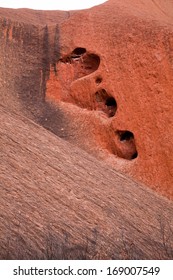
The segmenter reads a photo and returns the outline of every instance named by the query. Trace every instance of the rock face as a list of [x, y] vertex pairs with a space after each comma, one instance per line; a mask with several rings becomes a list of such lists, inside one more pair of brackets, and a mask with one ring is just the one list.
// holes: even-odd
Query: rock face
[[[121, 189], [125, 196], [130, 194], [129, 201], [135, 204], [130, 189], [134, 187], [127, 179], [129, 177], [138, 182], [139, 189], [144, 182], [148, 199], [151, 193], [152, 200], [148, 200], [152, 203], [158, 197], [162, 201], [157, 203], [164, 206], [169, 202], [158, 196], [162, 195], [173, 200], [173, 148], [173, 117], [172, 95], [173, 89], [173, 2], [169, 0], [148, 1], [110, 0], [104, 4], [87, 10], [70, 12], [50, 11], [43, 11], [0, 9], [0, 102], [3, 118], [1, 122], [1, 131], [2, 135], [8, 131], [13, 135], [15, 131], [7, 124], [4, 133], [3, 125], [8, 117], [7, 112], [23, 117], [26, 122], [30, 121], [38, 124], [38, 134], [40, 138], [43, 132], [41, 126], [54, 133], [54, 138], [58, 136], [67, 141], [63, 154], [57, 156], [63, 157], [71, 144], [81, 149], [81, 156], [77, 159], [78, 163], [83, 162], [82, 158], [86, 152], [93, 156], [91, 161], [101, 161], [96, 171], [102, 173], [105, 167], [110, 177], [116, 171], [126, 177], [127, 182], [127, 189]], [[109, 191], [114, 204], [117, 197], [114, 191], [118, 184], [113, 187], [114, 176], [109, 183], [103, 179], [102, 191], [106, 185], [105, 197]], [[3, 182], [6, 190], [11, 188], [9, 181], [5, 181], [7, 167], [3, 166]], [[20, 162], [21, 157], [16, 148], [15, 158], [8, 167], [10, 171], [15, 161]], [[83, 168], [74, 174], [69, 168], [70, 176], [83, 176]], [[92, 188], [96, 190], [95, 197], [99, 193], [96, 176]], [[151, 209], [154, 218], [160, 213], [159, 207]], [[151, 258], [150, 251], [143, 250], [144, 257]], [[92, 174], [94, 166], [91, 162], [87, 170]], [[45, 167], [43, 164], [39, 174], [44, 176]], [[29, 131], [35, 128], [31, 125], [27, 131], [28, 137], [23, 142], [29, 139]], [[54, 174], [53, 182], [57, 181], [60, 175]], [[155, 195], [147, 189], [149, 187], [156, 191]], [[137, 193], [137, 200], [143, 203], [140, 199], [141, 193]], [[20, 131], [17, 138], [11, 141], [20, 141]], [[17, 193], [19, 204], [24, 204]], [[81, 188], [87, 188], [82, 179]], [[60, 145], [59, 139], [52, 145]], [[50, 136], [48, 131], [43, 142]], [[27, 155], [24, 155], [23, 161], [27, 162]], [[121, 200], [122, 207], [128, 203]], [[149, 227], [156, 222], [149, 221]], [[9, 123], [15, 124], [10, 117]], [[34, 135], [31, 142], [34, 147]], [[26, 186], [32, 184], [26, 180]], [[38, 204], [37, 200], [32, 211]], [[5, 153], [10, 153], [7, 147]], [[100, 195], [98, 201], [103, 200]], [[24, 123], [22, 129], [26, 130]], [[160, 244], [159, 237], [156, 242]], [[86, 206], [88, 212], [90, 207]], [[52, 211], [57, 210], [56, 206]], [[15, 178], [15, 173], [11, 180]], [[172, 205], [170, 201], [170, 210]]]
[[173, 135], [172, 100], [173, 78], [173, 53], [172, 26], [173, 18], [170, 12], [172, 8], [172, 1], [149, 1], [145, 3], [141, 1], [116, 1], [107, 2], [101, 5], [88, 10], [68, 12], [45, 12], [41, 11], [1, 9], [0, 13], [1, 27], [0, 41], [1, 47], [1, 102], [14, 110], [18, 107], [20, 111], [58, 135], [75, 144], [97, 157], [106, 161], [120, 171], [144, 183], [170, 198], [173, 198], [173, 174], [173, 156], [172, 141]]
[[[72, 134], [77, 134], [79, 145], [87, 150], [103, 149], [106, 154], [105, 159], [112, 155], [110, 160], [117, 170], [129, 174], [135, 178], [144, 182], [162, 193], [172, 197], [173, 193], [172, 182], [173, 159], [172, 139], [173, 133], [172, 102], [173, 80], [173, 30], [172, 26], [173, 18], [169, 11], [173, 8], [172, 1], [160, 1], [147, 3], [132, 1], [110, 1], [104, 5], [74, 15], [67, 21], [62, 24], [61, 29], [60, 45], [61, 49], [59, 60], [50, 69], [50, 76], [47, 82], [46, 98], [58, 104], [62, 101], [66, 103], [64, 110], [68, 110], [68, 103], [75, 105], [69, 109], [69, 117]], [[83, 115], [85, 120], [80, 124], [79, 116]], [[75, 114], [75, 106], [80, 107]]]
[[72, 145], [18, 114], [9, 112], [0, 105], [0, 121], [4, 124], [0, 128], [1, 158], [0, 203], [0, 259], [106, 259], [173, 259], [173, 224], [172, 220], [173, 212], [173, 203], [155, 192], [117, 172], [106, 164], [94, 158], [84, 151]]

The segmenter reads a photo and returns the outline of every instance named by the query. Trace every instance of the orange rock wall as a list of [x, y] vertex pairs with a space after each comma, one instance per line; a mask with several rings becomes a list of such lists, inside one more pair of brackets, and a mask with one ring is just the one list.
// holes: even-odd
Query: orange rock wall
[[41, 11], [0, 9], [0, 90], [1, 98], [0, 103], [13, 110], [26, 115], [64, 139], [71, 142], [106, 162], [117, 170], [143, 182], [166, 196], [173, 198], [173, 159], [172, 139], [173, 135], [172, 101], [173, 83], [173, 19], [172, 15], [173, 5], [172, 0], [144, 1], [112, 0], [102, 5], [84, 11], [64, 12], [55, 11], [45, 12]]
[[[173, 7], [172, 2], [168, 1], [167, 6], [162, 0], [158, 3], [163, 9], [158, 8], [152, 0], [147, 4], [140, 0], [138, 4], [134, 1], [110, 1], [105, 4], [87, 11], [78, 12], [62, 23], [60, 27], [60, 58], [54, 65], [50, 65], [50, 78], [47, 83], [46, 99], [54, 102], [63, 109], [69, 120], [72, 136], [71, 141], [94, 154], [103, 158], [115, 166], [115, 168], [145, 183], [169, 197], [173, 197], [173, 151], [172, 147], [173, 131], [173, 108], [172, 104], [173, 80], [173, 28], [171, 24], [173, 20], [170, 16], [169, 9]], [[99, 58], [99, 65], [88, 73], [81, 75], [81, 69], [86, 70], [84, 60], [88, 54], [92, 54]], [[78, 47], [87, 51], [74, 61], [73, 56]], [[129, 136], [121, 139], [121, 135]], [[93, 65], [90, 61], [90, 71]], [[108, 103], [112, 97], [112, 102]]]

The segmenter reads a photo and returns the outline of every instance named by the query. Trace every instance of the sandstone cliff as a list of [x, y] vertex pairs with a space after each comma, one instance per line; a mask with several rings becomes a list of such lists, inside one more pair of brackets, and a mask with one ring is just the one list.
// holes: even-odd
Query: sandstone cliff
[[[173, 159], [172, 150], [172, 135], [173, 131], [172, 114], [173, 63], [172, 20], [172, 1], [160, 1], [155, 2], [131, 1], [111, 1], [88, 10], [68, 12], [56, 12], [33, 11], [25, 9], [17, 10], [1, 9], [0, 13], [1, 27], [0, 41], [1, 49], [0, 59], [1, 63], [1, 102], [20, 111], [52, 131], [100, 158], [105, 160], [117, 169], [135, 178], [169, 197], [173, 197], [172, 181]], [[51, 103], [56, 104], [53, 108]]]
[[[98, 231], [89, 213], [83, 225], [81, 219], [76, 229], [75, 224], [76, 215], [84, 216], [83, 208], [88, 213], [98, 203], [98, 209], [94, 208], [93, 213], [97, 216], [101, 246], [107, 240], [102, 253], [108, 245], [109, 250], [104, 257], [112, 257], [111, 245], [115, 237], [108, 238], [106, 231], [111, 233], [115, 231], [119, 239], [127, 222], [128, 247], [132, 243], [133, 235], [141, 241], [134, 247], [139, 258], [159, 258], [153, 244], [157, 244], [160, 249], [164, 225], [157, 222], [163, 208], [165, 219], [170, 226], [166, 231], [170, 236], [171, 224], [172, 203], [161, 197], [162, 194], [172, 200], [173, 196], [173, 151], [172, 147], [173, 129], [172, 107], [173, 75], [173, 0], [145, 1], [111, 0], [104, 4], [87, 10], [70, 12], [50, 11], [34, 11], [27, 9], [0, 9], [0, 72], [1, 138], [3, 150], [2, 173], [2, 184], [3, 196], [1, 205], [4, 212], [1, 219], [12, 220], [10, 228], [5, 223], [1, 233], [1, 248], [8, 248], [4, 238], [14, 231], [14, 239], [9, 246], [12, 258], [16, 258], [15, 251], [16, 243], [11, 247], [17, 233], [17, 225], [20, 224], [20, 235], [23, 241], [27, 235], [26, 231], [24, 209], [29, 213], [32, 207], [33, 226], [28, 234], [28, 244], [32, 243], [32, 230], [36, 235], [39, 228], [38, 248], [34, 242], [40, 257], [45, 257], [43, 227], [49, 227], [48, 219], [54, 212], [67, 210], [67, 222], [59, 216], [53, 221], [61, 224], [59, 229], [52, 225], [50, 232], [57, 233], [62, 242], [63, 231], [70, 234], [74, 240], [82, 230], [87, 229], [86, 236], [92, 236], [92, 230]], [[40, 190], [42, 215], [37, 207], [38, 203], [37, 197], [31, 204], [35, 191], [38, 195]], [[13, 222], [12, 212], [17, 206], [23, 214]], [[63, 180], [62, 172], [68, 175], [64, 185], [70, 189], [61, 196]], [[60, 169], [56, 169], [58, 159], [54, 160], [53, 152], [58, 150], [57, 156], [63, 163]], [[52, 198], [56, 206], [51, 207], [51, 197], [48, 193], [52, 187], [57, 194]], [[74, 210], [74, 219], [70, 220], [70, 202], [73, 206], [77, 200]], [[119, 207], [117, 220], [112, 226], [110, 215], [116, 216], [116, 207]], [[167, 254], [163, 245], [160, 255], [169, 258], [173, 252]], [[47, 168], [50, 182], [46, 183], [45, 169]], [[107, 210], [104, 206], [110, 202], [113, 208]], [[70, 187], [77, 189], [71, 198]], [[81, 197], [83, 192], [85, 199], [77, 199], [77, 191]], [[99, 187], [96, 180], [103, 174]], [[68, 161], [69, 156], [69, 166], [64, 165], [64, 159]], [[27, 177], [20, 177], [21, 169]], [[130, 205], [128, 214], [124, 205]], [[39, 147], [35, 156], [34, 145]], [[12, 208], [9, 213], [7, 207], [10, 203]], [[34, 169], [35, 159], [39, 168]], [[2, 258], [7, 253], [2, 249]], [[121, 229], [122, 216], [125, 221]], [[138, 228], [141, 232], [142, 237], [138, 236]], [[16, 200], [11, 204], [13, 194]], [[149, 239], [152, 229], [154, 236]], [[87, 239], [82, 237], [79, 244]], [[37, 229], [37, 216], [40, 221]], [[68, 155], [70, 148], [74, 153]], [[46, 167], [47, 159], [51, 165]], [[148, 209], [148, 218], [144, 215]], [[28, 257], [34, 253], [28, 251]], [[64, 150], [59, 153], [59, 146]], [[75, 158], [75, 153], [82, 154]], [[75, 182], [69, 181], [72, 176]], [[121, 248], [118, 253], [121, 259]], [[107, 218], [108, 224], [103, 225]], [[73, 168], [79, 170], [73, 173]], [[77, 244], [73, 239], [71, 244]], [[45, 213], [43, 209], [46, 203]], [[93, 193], [89, 192], [90, 187]]]

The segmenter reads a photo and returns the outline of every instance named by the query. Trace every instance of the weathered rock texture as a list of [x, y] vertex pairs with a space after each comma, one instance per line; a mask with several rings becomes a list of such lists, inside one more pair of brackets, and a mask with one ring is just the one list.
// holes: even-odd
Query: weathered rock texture
[[[106, 4], [88, 11], [77, 13], [61, 25], [60, 47], [61, 45], [60, 57], [56, 64], [51, 66], [50, 77], [48, 81], [46, 94], [47, 100], [62, 101], [66, 103], [64, 110], [68, 110], [68, 102], [80, 107], [76, 113], [74, 107], [70, 107], [69, 119], [71, 120], [71, 130], [74, 135], [79, 130], [77, 137], [81, 147], [87, 150], [101, 148], [110, 155], [115, 155], [112, 161], [116, 169], [124, 172], [162, 192], [172, 197], [173, 193], [173, 151], [172, 147], [173, 125], [172, 110], [173, 74], [173, 17], [169, 10], [173, 8], [173, 1], [146, 1], [138, 1], [138, 5], [135, 1], [111, 1]], [[80, 124], [79, 116], [83, 115], [83, 123]], [[81, 51], [78, 55], [76, 50]]]
[[173, 39], [172, 15], [173, 5], [172, 1], [129, 1], [119, 1], [115, 0], [88, 10], [72, 12], [47, 12], [41, 11], [1, 9], [0, 14], [1, 27], [0, 31], [1, 49], [0, 59], [1, 63], [1, 102], [20, 111], [60, 136], [74, 143], [97, 157], [106, 161], [120, 171], [144, 183], [171, 198], [173, 194], [172, 182], [173, 158], [172, 140], [173, 136], [172, 105], [173, 75]]
[[173, 257], [173, 202], [161, 197], [155, 192], [143, 186], [120, 174], [103, 162], [99, 161], [85, 152], [57, 137], [53, 134], [18, 114], [8, 112], [0, 106], [0, 121], [4, 124], [0, 128], [1, 143], [0, 220], [0, 259], [57, 258], [68, 258], [72, 259], [79, 258], [120, 259], [124, 258], [137, 259], [158, 259], [162, 258], [169, 259]]
[[[147, 228], [157, 228], [157, 218], [162, 208], [166, 208], [168, 201], [149, 191], [148, 187], [169, 198], [173, 199], [173, 151], [172, 147], [173, 131], [172, 105], [173, 77], [173, 6], [172, 0], [144, 1], [112, 0], [104, 4], [84, 11], [63, 12], [57, 11], [43, 11], [0, 9], [0, 103], [2, 107], [1, 126], [3, 154], [2, 168], [4, 192], [2, 200], [3, 210], [2, 220], [12, 219], [13, 209], [9, 212], [4, 200], [8, 198], [8, 206], [14, 194], [16, 200], [10, 207], [18, 205], [22, 212], [25, 206], [28, 211], [35, 192], [40, 195], [42, 207], [38, 209], [38, 194], [32, 205], [33, 223], [33, 233], [37, 233], [37, 218], [41, 219], [38, 225], [41, 240], [45, 225], [43, 221], [60, 209], [61, 214], [66, 209], [69, 214], [66, 222], [58, 216], [57, 221], [70, 227], [66, 232], [71, 232], [74, 221], [70, 222], [70, 211], [65, 201], [70, 199], [69, 190], [61, 197], [62, 186], [61, 175], [63, 165], [57, 170], [58, 156], [63, 163], [68, 157], [68, 149], [74, 149], [69, 142], [80, 148], [81, 156], [73, 160], [69, 157], [69, 166], [64, 165], [64, 172], [69, 174], [65, 185], [72, 189], [76, 187], [80, 195], [88, 189], [86, 178], [87, 173], [92, 183], [93, 201], [89, 200], [89, 195], [83, 200], [71, 199], [72, 206], [78, 200], [79, 214], [84, 217], [97, 200], [100, 206], [93, 211], [98, 217], [98, 226], [102, 216], [101, 230], [103, 234], [101, 244], [106, 240], [106, 231], [113, 232], [117, 225], [104, 224], [107, 214], [103, 204], [113, 203], [108, 215], [116, 216], [116, 202], [124, 213], [129, 202], [135, 210], [128, 212], [137, 216], [144, 204], [143, 218], [136, 218], [137, 225], [133, 216], [128, 236], [133, 236], [133, 231], [141, 221], [147, 224]], [[14, 230], [17, 235], [17, 224], [22, 224], [20, 234], [23, 241], [26, 230], [24, 223], [25, 219], [22, 213], [21, 222], [18, 216], [12, 223], [8, 235], [6, 223], [2, 229], [1, 241]], [[159, 258], [149, 240], [151, 229], [146, 234], [144, 225], [141, 231], [148, 243], [147, 249], [142, 248], [141, 254], [145, 258]], [[75, 228], [72, 236], [77, 238], [79, 230], [95, 228], [89, 214], [86, 223], [79, 222], [79, 228]], [[122, 191], [120, 202], [116, 192], [119, 182], [114, 176], [115, 170], [127, 177], [120, 184], [119, 195]], [[61, 142], [57, 136], [67, 141], [61, 154], [57, 153], [57, 159], [54, 163], [53, 150], [59, 149]], [[46, 183], [46, 174], [47, 158], [52, 159], [49, 184]], [[58, 188], [53, 202], [56, 206], [49, 209], [52, 192], [51, 188]], [[129, 181], [128, 176], [147, 185], [138, 193], [139, 184]], [[32, 123], [26, 128], [29, 119], [54, 133], [49, 139], [50, 133]], [[102, 173], [107, 179], [101, 178], [103, 184], [101, 190], [96, 183]], [[86, 166], [84, 150], [93, 156]], [[23, 153], [23, 143], [32, 137], [32, 141]], [[149, 215], [153, 220], [145, 217], [148, 203], [152, 204]], [[156, 243], [161, 245], [158, 229], [153, 231], [156, 236]], [[43, 245], [38, 245], [37, 251], [45, 257]], [[24, 167], [27, 177], [25, 183], [20, 175]], [[34, 142], [35, 135], [31, 130], [38, 129], [37, 137], [41, 142]], [[46, 202], [50, 201], [45, 208], [50, 214], [40, 214]], [[61, 230], [55, 229], [61, 237], [65, 226], [60, 225]], [[42, 167], [34, 168], [36, 157]], [[34, 143], [40, 147], [34, 155]], [[172, 214], [172, 202], [166, 211]], [[41, 181], [37, 186], [37, 169]], [[10, 157], [15, 149], [12, 164]], [[46, 144], [49, 148], [45, 151], [42, 147]], [[146, 246], [142, 241], [137, 247]], [[86, 213], [81, 212], [87, 204]], [[70, 183], [69, 178], [74, 178], [74, 183]], [[15, 248], [11, 256], [16, 257]], [[73, 175], [73, 168], [79, 170]], [[7, 248], [3, 240], [2, 247]], [[78, 215], [75, 207], [74, 216]], [[47, 187], [44, 197], [45, 183]], [[19, 125], [18, 133], [15, 126]], [[28, 251], [28, 257], [33, 254]], [[42, 133], [45, 135], [42, 142]], [[136, 208], [135, 203], [141, 206]], [[95, 164], [100, 166], [95, 169]], [[124, 200], [127, 195], [129, 200]], [[110, 250], [106, 256], [110, 256]], [[60, 196], [61, 201], [57, 202]]]

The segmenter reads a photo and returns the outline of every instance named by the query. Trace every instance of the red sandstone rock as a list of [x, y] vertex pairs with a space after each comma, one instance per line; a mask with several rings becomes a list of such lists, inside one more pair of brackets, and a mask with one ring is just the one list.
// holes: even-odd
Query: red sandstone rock
[[[146, 3], [142, 1], [110, 1], [102, 5], [88, 10], [72, 12], [46, 12], [38, 11], [1, 9], [1, 72], [3, 91], [2, 104], [10, 102], [17, 93], [20, 97], [17, 101], [21, 109], [20, 99], [25, 100], [25, 108], [30, 106], [29, 112], [30, 116], [44, 125], [59, 135], [59, 122], [55, 125], [55, 117], [49, 117], [45, 123], [49, 109], [42, 109], [37, 104], [40, 99], [53, 102], [64, 117], [66, 132], [66, 138], [99, 158], [103, 158], [118, 170], [135, 178], [169, 197], [173, 197], [172, 180], [173, 161], [172, 148], [172, 135], [173, 131], [172, 110], [172, 103], [173, 71], [172, 64], [173, 58], [172, 23], [173, 19], [170, 12], [172, 5], [172, 1], [150, 1]], [[119, 131], [130, 132], [133, 138], [121, 141], [119, 135]], [[50, 115], [54, 115], [52, 109]]]
[[173, 224], [172, 220], [173, 210], [173, 203], [167, 199], [158, 195], [157, 193], [119, 173], [105, 163], [96, 159], [84, 151], [72, 145], [18, 114], [9, 112], [0, 105], [0, 121], [4, 124], [0, 128], [1, 160], [0, 165], [1, 174], [0, 189], [0, 259], [89, 259], [172, 259], [173, 250]]
[[[17, 113], [26, 117], [26, 123], [28, 118], [49, 130], [58, 136], [74, 144], [96, 157], [101, 162], [96, 172], [102, 174], [103, 170], [102, 163], [108, 171], [110, 177], [116, 170], [123, 174], [143, 183], [171, 199], [173, 198], [173, 159], [172, 141], [173, 137], [172, 99], [173, 83], [173, 19], [172, 15], [173, 7], [172, 0], [144, 1], [112, 0], [100, 6], [83, 11], [65, 12], [54, 11], [50, 12], [36, 11], [25, 9], [16, 10], [0, 9], [0, 91], [1, 97], [0, 102], [5, 111]], [[16, 146], [15, 157], [5, 170], [3, 181], [7, 189], [12, 187], [7, 175], [14, 166], [18, 166], [21, 158]], [[114, 192], [118, 184], [113, 188], [113, 180], [108, 183], [104, 181], [102, 191], [105, 185], [107, 192], [103, 194], [106, 198], [110, 188], [111, 194], [105, 202], [106, 206], [113, 199], [113, 205], [119, 199]], [[121, 189], [125, 196], [129, 196], [128, 204], [132, 200], [132, 206], [138, 201], [142, 204], [140, 192], [135, 201], [130, 191], [130, 197], [127, 189], [134, 189], [134, 185], [128, 182], [126, 190]], [[69, 168], [70, 176], [77, 180], [78, 176], [83, 180], [81, 169], [74, 174]], [[100, 192], [95, 179], [92, 188], [97, 190], [94, 194], [94, 201]], [[149, 200], [150, 193], [146, 186], [147, 200], [153, 204], [157, 193]], [[92, 175], [94, 165], [88, 166], [83, 164]], [[151, 257], [151, 246], [149, 251], [142, 250], [145, 256]], [[160, 212], [154, 208], [150, 211], [156, 217]], [[12, 135], [16, 133], [9, 127], [7, 122], [6, 129]], [[22, 199], [17, 191], [17, 201], [23, 206]], [[44, 181], [44, 165], [39, 174]], [[165, 203], [159, 202], [164, 209], [168, 203], [167, 199]], [[38, 201], [33, 203], [33, 209], [37, 209]], [[83, 163], [83, 151], [81, 157], [76, 160]], [[148, 205], [140, 216], [144, 218]], [[8, 145], [6, 146], [4, 155], [8, 155]], [[102, 209], [102, 195], [98, 199]], [[8, 220], [8, 213], [6, 209], [4, 219]], [[4, 227], [2, 241], [8, 227]], [[68, 147], [68, 143], [64, 148], [63, 158]], [[26, 189], [32, 183], [26, 180]], [[38, 131], [38, 137], [42, 136], [42, 129]], [[54, 174], [54, 182], [58, 180], [58, 175]], [[153, 221], [146, 221], [150, 228]], [[1, 123], [2, 135], [3, 131], [4, 119]], [[54, 141], [55, 148], [61, 143]], [[33, 128], [29, 126], [27, 136]], [[45, 135], [43, 143], [50, 137]], [[120, 201], [122, 207], [128, 203]], [[32, 137], [31, 154], [34, 143]], [[27, 162], [26, 154], [22, 161]], [[82, 188], [86, 190], [87, 186], [82, 184]], [[79, 232], [83, 226], [80, 221]], [[113, 232], [116, 228], [111, 228], [109, 232]], [[49, 147], [49, 139], [45, 144]], [[133, 212], [138, 213], [140, 207]], [[60, 209], [55, 207], [52, 212]], [[45, 159], [43, 150], [43, 157], [40, 162]], [[20, 168], [14, 172], [20, 173]], [[66, 194], [61, 200], [66, 200]], [[36, 210], [36, 216], [41, 214]], [[38, 228], [33, 228], [35, 234]], [[38, 231], [41, 236], [44, 231]], [[55, 205], [59, 192], [54, 201]], [[20, 131], [18, 139], [20, 145]], [[74, 230], [73, 237], [77, 234]], [[46, 194], [43, 200], [48, 198]], [[86, 210], [92, 208], [92, 204]], [[23, 129], [27, 131], [24, 124]], [[86, 222], [90, 220], [91, 214]], [[41, 221], [39, 228], [43, 225]], [[34, 162], [34, 157], [30, 160]], [[3, 202], [5, 208], [5, 198]], [[136, 188], [133, 195], [137, 192]], [[102, 224], [105, 231], [106, 227]], [[17, 181], [21, 182], [19, 177]]]
[[[172, 145], [173, 131], [172, 104], [173, 78], [173, 30], [172, 26], [173, 17], [170, 11], [173, 7], [172, 1], [149, 1], [145, 3], [141, 1], [110, 1], [105, 4], [87, 11], [76, 13], [60, 26], [60, 56], [55, 65], [51, 67], [50, 76], [47, 82], [46, 98], [57, 103], [61, 107], [61, 101], [67, 103], [62, 107], [68, 117], [74, 139], [81, 147], [89, 151], [97, 150], [103, 150], [108, 153], [106, 157], [113, 155], [110, 160], [117, 169], [145, 183], [168, 197], [173, 197], [173, 152]], [[127, 138], [122, 142], [118, 136], [118, 131], [126, 131], [132, 133], [134, 139], [132, 145]], [[70, 58], [71, 54], [80, 48], [86, 52], [76, 59]], [[84, 57], [93, 53], [90, 63], [85, 66]], [[105, 96], [98, 102], [98, 92], [104, 92]], [[69, 102], [81, 108], [76, 111], [76, 107], [69, 107]], [[113, 103], [107, 104], [111, 97]], [[90, 131], [86, 136], [85, 130]], [[94, 64], [97, 57], [97, 66]], [[130, 162], [126, 159], [135, 159]], [[84, 120], [80, 122], [83, 114]], [[89, 64], [90, 64], [89, 72], [87, 73]], [[109, 112], [113, 107], [113, 112]]]

